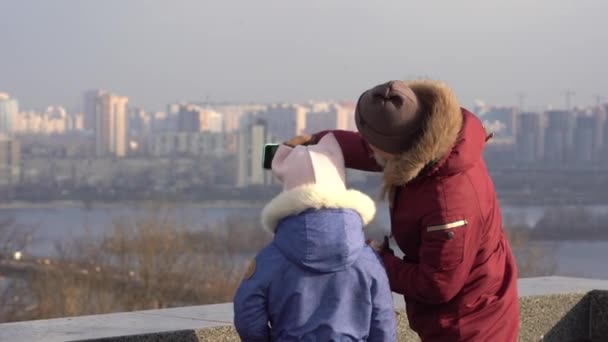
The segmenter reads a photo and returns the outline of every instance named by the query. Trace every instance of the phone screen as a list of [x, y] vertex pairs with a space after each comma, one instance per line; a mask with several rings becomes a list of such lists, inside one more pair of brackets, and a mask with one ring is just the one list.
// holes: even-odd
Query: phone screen
[[279, 146], [278, 144], [267, 144], [264, 146], [263, 155], [263, 168], [269, 170], [272, 168], [272, 161], [277, 150]]

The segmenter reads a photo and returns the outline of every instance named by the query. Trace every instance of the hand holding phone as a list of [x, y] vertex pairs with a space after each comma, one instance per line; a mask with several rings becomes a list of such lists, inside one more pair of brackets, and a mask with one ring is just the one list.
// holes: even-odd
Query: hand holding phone
[[[276, 152], [280, 145], [280, 144], [273, 143], [264, 145], [263, 150], [262, 163], [264, 169], [269, 170], [272, 168], [272, 161]], [[316, 137], [313, 135], [302, 135], [295, 137], [288, 141], [283, 144], [292, 147], [299, 145], [305, 146], [317, 143], [316, 142]]]
[[262, 163], [264, 169], [269, 170], [272, 168], [272, 161], [277, 150], [279, 146], [279, 144], [265, 144], [263, 150]]

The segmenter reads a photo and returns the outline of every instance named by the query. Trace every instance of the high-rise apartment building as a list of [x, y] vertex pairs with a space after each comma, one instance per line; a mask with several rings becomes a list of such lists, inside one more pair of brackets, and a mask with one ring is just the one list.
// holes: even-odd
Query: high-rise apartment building
[[544, 158], [546, 162], [555, 163], [562, 163], [567, 161], [571, 155], [573, 143], [573, 136], [575, 124], [575, 116], [571, 111], [557, 110], [552, 110], [545, 113], [546, 123], [544, 142]]
[[189, 104], [179, 106], [177, 126], [179, 132], [223, 132], [222, 121], [222, 116], [218, 112], [195, 105]]
[[0, 135], [0, 186], [7, 186], [14, 185], [19, 183], [21, 159], [20, 143], [16, 140]]
[[96, 152], [97, 156], [109, 156], [124, 157], [127, 155], [128, 147], [127, 132], [128, 126], [127, 107], [128, 97], [105, 93], [97, 98], [95, 131], [96, 147]]
[[608, 104], [606, 104], [600, 109], [603, 115], [603, 123], [601, 129], [602, 134], [601, 134], [600, 138], [601, 144], [600, 142], [601, 148], [600, 147], [601, 153], [601, 159], [605, 161], [608, 161]]
[[75, 114], [71, 115], [68, 118], [68, 130], [73, 131], [80, 131], [84, 130], [84, 114], [80, 113]]
[[245, 126], [241, 126], [241, 130], [238, 137], [237, 150], [238, 163], [237, 182], [237, 187], [245, 187], [253, 185], [267, 185], [272, 184], [272, 174], [267, 170], [263, 169], [262, 164], [263, 151], [264, 145], [272, 140], [268, 130], [268, 123], [262, 119], [255, 119]]
[[253, 104], [231, 105], [227, 104], [225, 105], [215, 105], [209, 106], [214, 110], [221, 114], [222, 120], [222, 129], [224, 133], [238, 132], [240, 128], [240, 121], [242, 116], [252, 113], [265, 111], [267, 107], [266, 105], [258, 104]]
[[5, 93], [0, 93], [0, 134], [11, 135], [13, 134], [15, 126], [15, 120], [17, 120], [18, 111], [19, 111], [18, 105], [18, 101]]
[[604, 143], [605, 133], [606, 114], [601, 106], [587, 110], [583, 112], [579, 112], [577, 117], [574, 131], [573, 150], [573, 155], [571, 160], [579, 162], [594, 162], [602, 160], [602, 156], [606, 147]]
[[354, 117], [354, 113], [349, 109], [337, 104], [329, 104], [326, 108], [315, 108], [313, 107], [311, 111], [306, 114], [306, 132], [313, 133], [329, 129], [348, 130], [350, 129], [350, 125], [349, 121], [351, 117]]
[[306, 115], [308, 110], [305, 106], [287, 104], [271, 105], [264, 111], [255, 114], [256, 117], [262, 119], [267, 123], [267, 127], [269, 134], [279, 141], [285, 141], [294, 136], [305, 133], [306, 127]]
[[33, 111], [23, 112], [19, 113], [14, 125], [14, 132], [25, 134], [34, 134], [53, 135], [64, 134], [69, 130], [73, 129], [72, 126], [71, 117], [68, 116], [65, 108], [60, 106], [50, 106], [42, 113], [38, 113]]
[[190, 157], [202, 157], [211, 156], [219, 158], [226, 155], [226, 143], [224, 134], [215, 132], [166, 132], [153, 135], [149, 138], [149, 150], [151, 155], [155, 157], [185, 156]]
[[488, 131], [492, 131], [498, 138], [513, 139], [517, 136], [517, 119], [518, 109], [514, 107], [494, 106], [490, 106], [483, 109], [482, 112], [478, 113], [484, 125]]
[[91, 132], [95, 132], [96, 118], [97, 109], [98, 103], [98, 99], [107, 91], [98, 89], [91, 89], [93, 90], [88, 90], [83, 93], [83, 113], [84, 129]]
[[541, 113], [526, 112], [520, 114], [518, 118], [518, 124], [516, 138], [516, 161], [529, 163], [538, 161], [542, 159], [544, 150], [544, 135], [543, 118]]
[[599, 147], [596, 142], [598, 132], [597, 131], [597, 127], [599, 123], [598, 117], [593, 115], [579, 115], [576, 119], [576, 127], [574, 131], [573, 150], [573, 161], [584, 163], [594, 162], [599, 155]]
[[128, 109], [129, 135], [136, 135], [149, 132], [151, 123], [150, 116], [146, 113], [144, 109], [139, 107], [131, 107]]

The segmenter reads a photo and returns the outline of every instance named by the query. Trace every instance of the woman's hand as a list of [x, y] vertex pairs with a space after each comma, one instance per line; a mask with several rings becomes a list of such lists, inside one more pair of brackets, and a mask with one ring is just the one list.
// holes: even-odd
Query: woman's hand
[[367, 240], [366, 242], [372, 249], [378, 253], [383, 253], [388, 252], [392, 254], [393, 251], [390, 249], [389, 242], [389, 237], [385, 235], [383, 242], [381, 242], [371, 239]]
[[372, 239], [370, 239], [366, 241], [366, 242], [370, 248], [372, 248], [375, 252], [379, 253], [383, 250], [383, 246], [384, 247], [382, 243]]
[[295, 147], [296, 146], [301, 145], [305, 146], [314, 144], [317, 142], [315, 136], [313, 135], [299, 135], [283, 143], [286, 145], [291, 147]]

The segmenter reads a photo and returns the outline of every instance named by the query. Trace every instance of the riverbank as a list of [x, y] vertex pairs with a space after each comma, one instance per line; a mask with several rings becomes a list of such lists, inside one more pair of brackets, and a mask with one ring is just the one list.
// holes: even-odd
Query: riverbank
[[[144, 200], [127, 200], [109, 201], [101, 200], [91, 201], [69, 200], [56, 200], [40, 202], [24, 201], [18, 201], [0, 202], [0, 210], [5, 209], [47, 209], [70, 208], [81, 208], [88, 209], [97, 208], [101, 209], [122, 206], [141, 208], [161, 204], [169, 206], [195, 206], [203, 208], [248, 208], [263, 207], [272, 197], [258, 200], [240, 199], [221, 199], [199, 200], [162, 199]], [[523, 208], [533, 207], [538, 208], [565, 207], [608, 207], [608, 198], [604, 201], [590, 200], [573, 200], [569, 201], [562, 199], [543, 199], [539, 198], [535, 200], [518, 198], [508, 198], [498, 197], [502, 207]], [[385, 201], [377, 201], [381, 204], [385, 204]], [[373, 194], [369, 194], [372, 198], [376, 199]]]
[[[63, 236], [79, 236], [83, 230], [102, 235], [115, 220], [131, 219], [155, 212], [177, 217], [180, 223], [195, 230], [202, 229], [227, 220], [235, 220], [258, 221], [262, 209], [266, 204], [267, 200], [210, 200], [208, 201], [133, 201], [99, 202], [66, 201], [34, 202], [17, 201], [8, 203], [0, 203], [0, 220], [13, 221], [20, 226], [38, 230], [45, 240], [61, 241]], [[531, 206], [502, 204], [502, 211], [504, 228], [512, 232], [520, 231], [528, 240], [541, 241], [608, 241], [608, 226], [603, 225], [608, 217], [608, 205], [537, 205]], [[388, 206], [386, 201], [376, 203], [378, 208], [373, 231], [377, 231], [380, 238], [389, 228], [390, 222]]]
[[34, 202], [16, 201], [5, 203], [0, 203], [0, 210], [33, 209], [83, 209], [87, 210], [96, 209], [110, 209], [120, 207], [139, 208], [143, 208], [161, 205], [172, 206], [193, 206], [208, 209], [241, 208], [262, 208], [268, 201], [232, 200], [187, 201], [130, 201], [108, 202], [96, 202], [86, 203], [81, 201], [59, 200], [58, 201], [42, 202]]
[[[16, 227], [23, 228], [30, 235], [31, 243], [24, 253], [31, 255], [52, 256], [57, 253], [57, 246], [74, 243], [83, 239], [96, 239], [108, 236], [118, 222], [149, 216], [151, 212], [157, 212], [162, 217], [169, 215], [177, 224], [193, 232], [212, 231], [224, 224], [231, 224], [236, 229], [250, 230], [259, 225], [259, 216], [265, 201], [208, 201], [204, 203], [189, 202], [185, 203], [168, 203], [167, 207], [154, 203], [132, 203], [124, 202], [96, 204], [86, 210], [80, 201], [64, 201], [38, 204], [22, 203], [13, 203], [0, 209], [0, 221], [13, 221]], [[608, 250], [608, 241], [589, 237], [585, 238], [579, 235], [576, 239], [563, 239], [556, 241], [546, 241], [546, 235], [538, 235], [531, 239], [529, 232], [525, 232], [524, 237], [525, 250], [535, 250], [536, 246], [556, 254], [557, 266], [556, 274], [565, 275], [582, 275], [608, 279], [608, 270], [602, 263]], [[532, 228], [543, 215], [548, 207], [515, 207], [503, 205], [503, 214], [507, 228], [511, 227], [507, 222], [521, 222]], [[386, 203], [378, 203], [377, 224], [365, 231], [369, 234], [383, 235], [390, 225]], [[584, 208], [593, 213], [608, 213], [608, 206], [593, 206]], [[576, 231], [576, 225], [571, 230]]]

